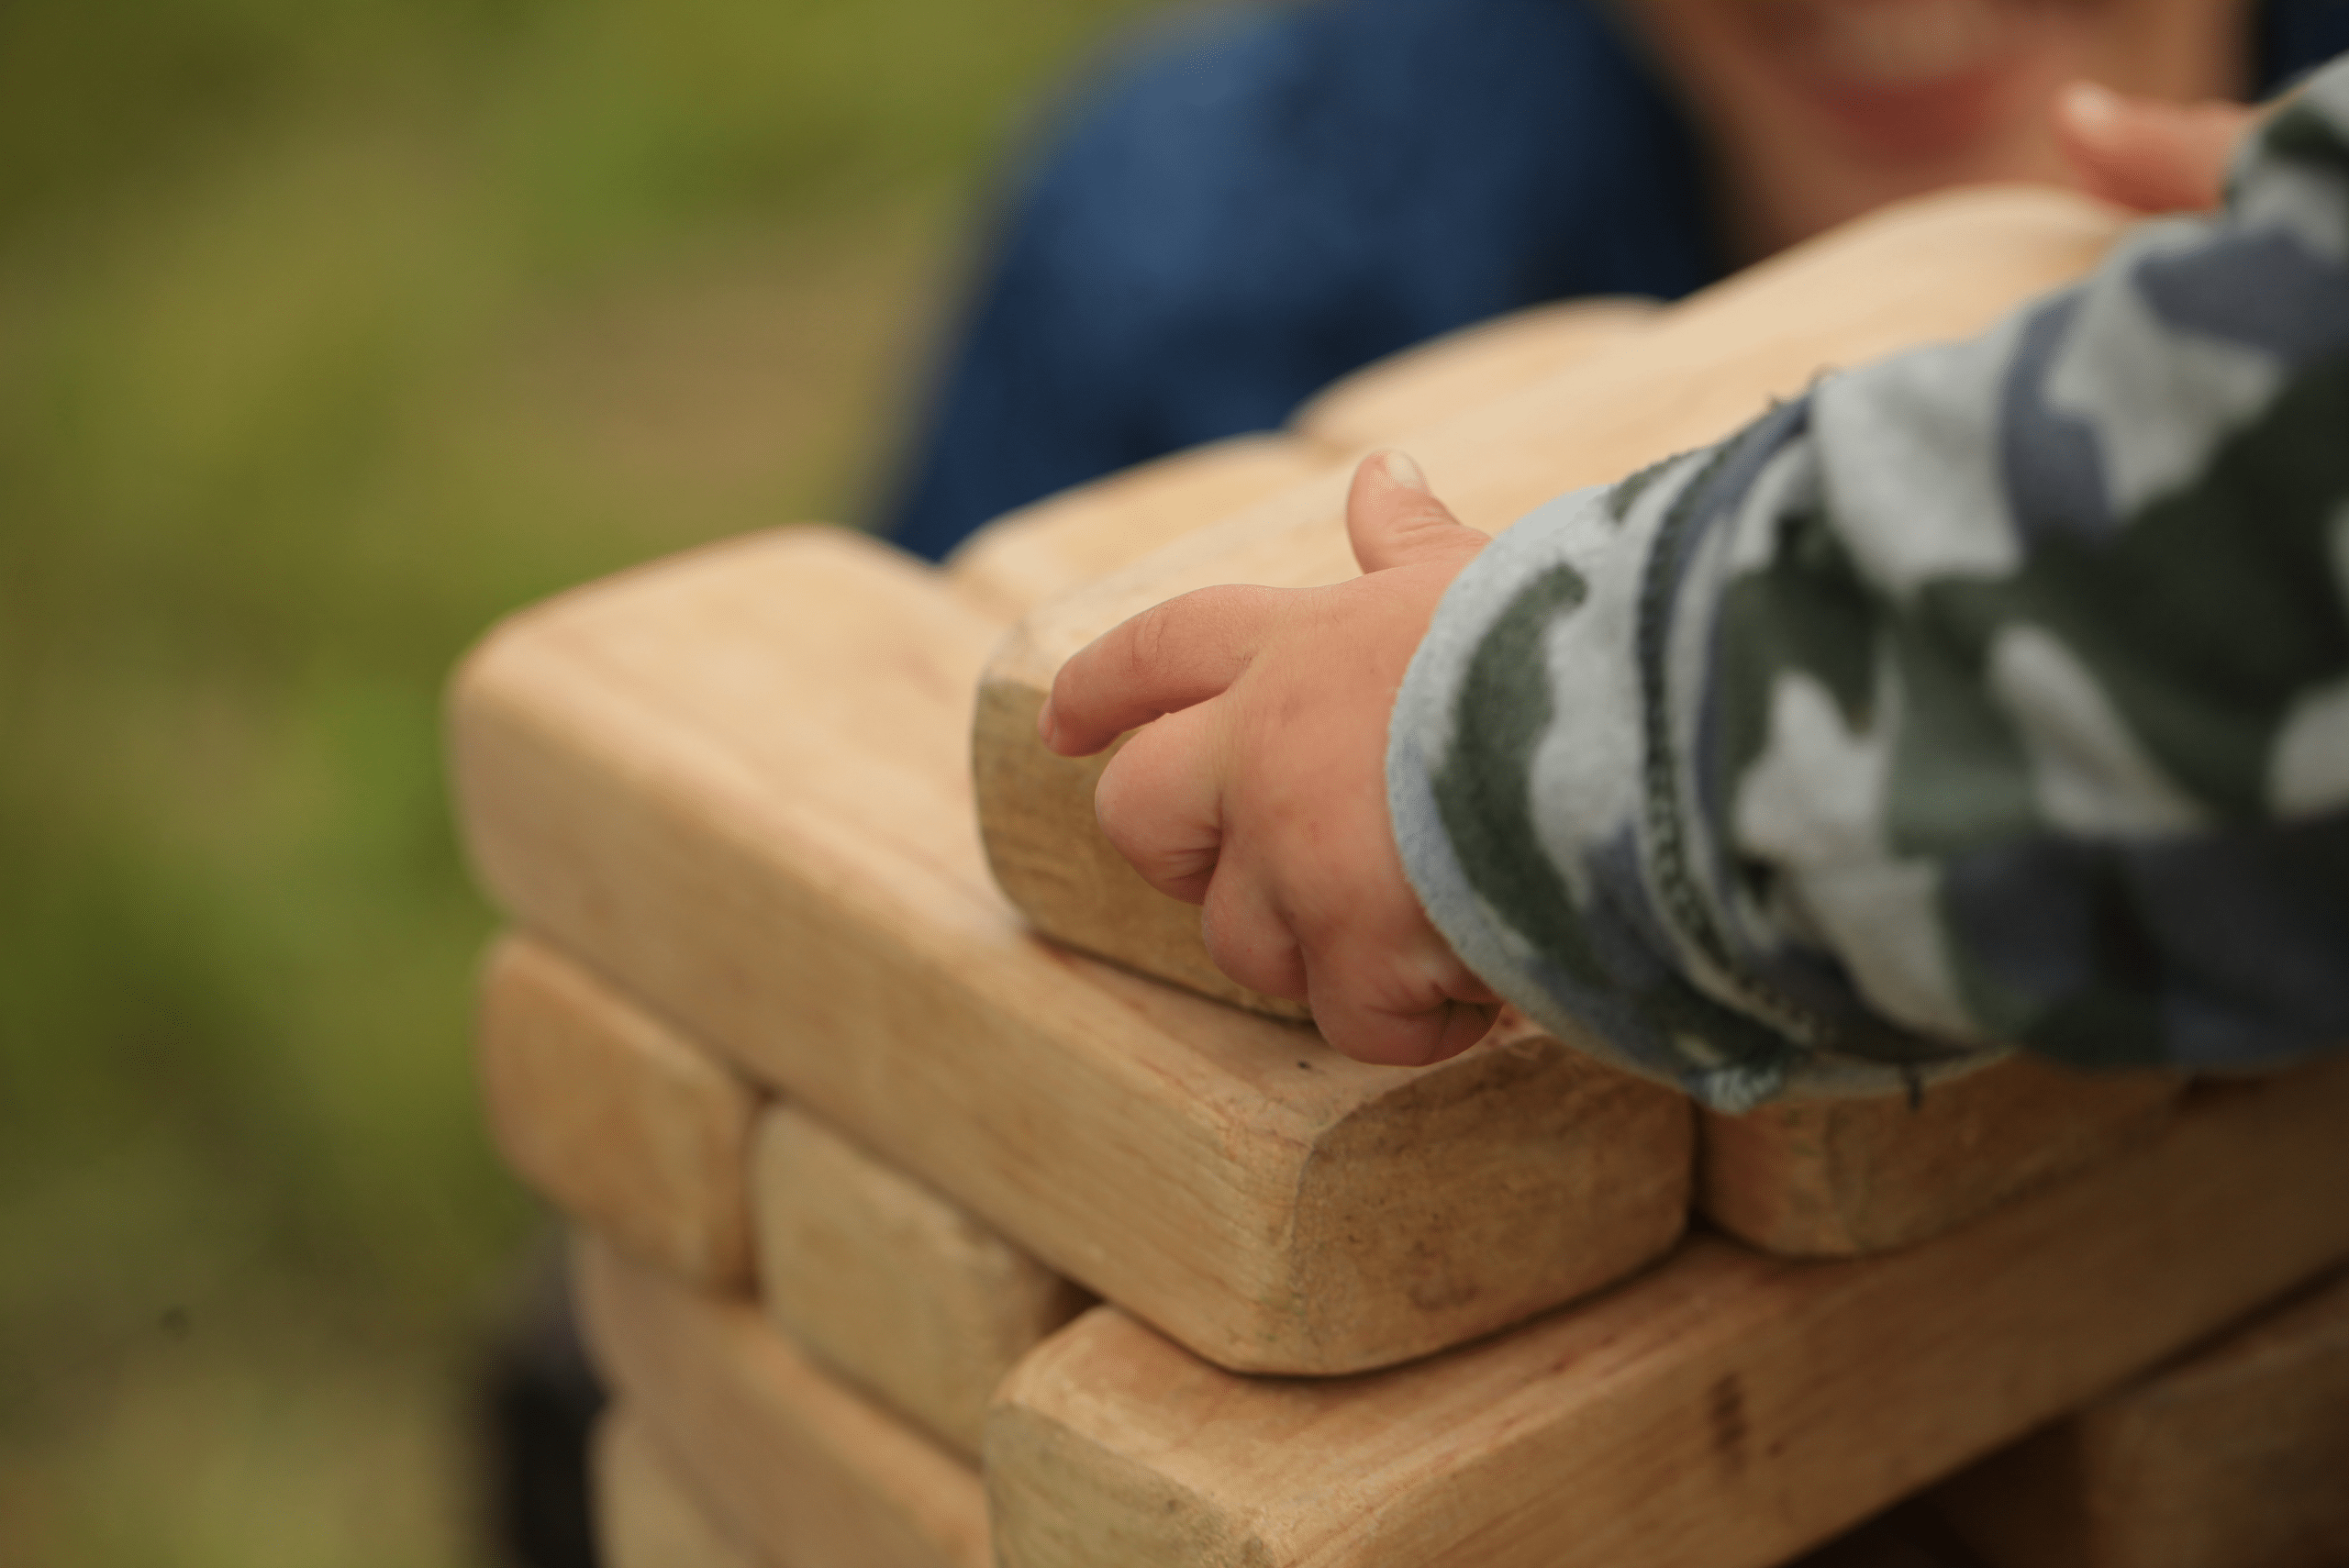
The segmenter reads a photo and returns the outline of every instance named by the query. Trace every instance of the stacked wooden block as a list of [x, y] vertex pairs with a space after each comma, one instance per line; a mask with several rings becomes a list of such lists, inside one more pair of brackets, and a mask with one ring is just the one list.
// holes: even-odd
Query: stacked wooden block
[[763, 535], [642, 569], [527, 611], [488, 638], [455, 683], [451, 742], [462, 818], [481, 877], [518, 926], [488, 962], [480, 1043], [492, 1120], [515, 1167], [577, 1222], [582, 1314], [617, 1403], [597, 1444], [599, 1516], [611, 1565], [1284, 1564], [1762, 1568], [1973, 1464], [1941, 1497], [1954, 1523], [1998, 1564], [2320, 1563], [2348, 1551], [2349, 1284], [2308, 1284], [2349, 1255], [2349, 1070], [2191, 1089], [2152, 1075], [2087, 1082], [2014, 1063], [1894, 1102], [1835, 1102], [1715, 1118], [1518, 1022], [1449, 1063], [1405, 1072], [1340, 1059], [1286, 1006], [1238, 992], [1204, 962], [1193, 916], [1141, 885], [1090, 828], [1090, 764], [1044, 754], [1031, 720], [1058, 661], [1129, 610], [1209, 581], [1308, 584], [1348, 575], [1337, 508], [1355, 451], [1400, 439], [1469, 522], [1497, 528], [1548, 495], [1723, 432], [1821, 367], [1978, 328], [2013, 300], [2080, 271], [2111, 236], [2110, 216], [2047, 194], [1987, 193], [1876, 218], [1665, 311], [1628, 304], [1541, 313], [1375, 368], [1308, 408], [1290, 433], [1210, 447], [1074, 493], [994, 526], [942, 573], [832, 529]]

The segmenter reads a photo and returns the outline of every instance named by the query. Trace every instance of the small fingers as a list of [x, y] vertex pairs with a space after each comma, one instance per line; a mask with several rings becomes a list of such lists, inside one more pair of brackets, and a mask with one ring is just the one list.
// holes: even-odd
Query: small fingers
[[1334, 1049], [1358, 1061], [1395, 1065], [1421, 1065], [1447, 1059], [1472, 1046], [1488, 1031], [1499, 1009], [1499, 997], [1461, 962], [1414, 907], [1408, 929], [1381, 933], [1353, 929], [1307, 946], [1308, 996], [1317, 1024]]
[[1218, 865], [1222, 836], [1217, 715], [1212, 705], [1198, 705], [1163, 717], [1136, 732], [1107, 764], [1095, 790], [1096, 817], [1107, 839], [1152, 887], [1185, 903], [1202, 903]]
[[1419, 1066], [1444, 1061], [1472, 1047], [1490, 1030], [1499, 1006], [1446, 997], [1425, 1008], [1408, 1012], [1365, 1004], [1353, 995], [1325, 996], [1321, 987], [1314, 986], [1308, 997], [1317, 1024], [1334, 1049], [1357, 1061], [1387, 1065]]
[[1460, 523], [1449, 508], [1431, 493], [1418, 465], [1404, 452], [1389, 450], [1367, 456], [1357, 469], [1347, 499], [1347, 527], [1357, 562], [1365, 573], [1434, 561], [1466, 560], [1489, 541], [1486, 536]]
[[2237, 146], [2259, 116], [2257, 110], [2217, 101], [2185, 105], [2123, 96], [2091, 82], [2075, 81], [2057, 95], [2053, 112], [2059, 142], [2090, 195], [2146, 212], [2206, 210], [2221, 204], [2226, 173]]
[[1071, 657], [1060, 671], [1037, 722], [1041, 740], [1053, 751], [1071, 756], [1096, 752], [1122, 732], [1216, 696], [1244, 671], [1282, 595], [1278, 589], [1226, 586], [1200, 590], [1166, 602], [1123, 622]]
[[1307, 969], [1297, 938], [1261, 882], [1235, 868], [1216, 878], [1206, 897], [1200, 932], [1210, 959], [1230, 980], [1264, 995], [1302, 1001], [1308, 998]]

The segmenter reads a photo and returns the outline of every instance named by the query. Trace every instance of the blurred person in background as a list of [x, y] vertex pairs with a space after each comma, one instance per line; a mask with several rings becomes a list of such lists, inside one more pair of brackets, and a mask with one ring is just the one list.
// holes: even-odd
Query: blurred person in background
[[[2132, 95], [2179, 102], [2264, 97], [2349, 45], [2349, 0], [1311, 0], [1188, 14], [1158, 28], [1077, 94], [1014, 181], [884, 527], [906, 548], [935, 560], [990, 517], [1070, 485], [1212, 439], [1275, 427], [1304, 399], [1346, 372], [1430, 337], [1544, 300], [1627, 293], [1673, 299], [1883, 204], [1952, 185], [1997, 180], [2075, 183], [2097, 125], [2076, 118], [2065, 149], [2050, 111], [2062, 84], [2081, 78]], [[2087, 182], [2137, 206], [2165, 205], [2117, 174]]]

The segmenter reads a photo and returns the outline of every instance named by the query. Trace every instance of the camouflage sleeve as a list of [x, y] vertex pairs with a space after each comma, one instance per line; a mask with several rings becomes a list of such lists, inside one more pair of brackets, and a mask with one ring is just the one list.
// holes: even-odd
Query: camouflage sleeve
[[1977, 341], [1915, 351], [1826, 380], [1723, 444], [1545, 506], [1498, 539], [1453, 584], [1404, 684], [1389, 736], [1388, 791], [1407, 868], [1432, 917], [1468, 964], [1531, 1016], [1729, 1110], [1778, 1095], [1895, 1090], [2021, 1047], [2076, 1064], [2254, 1070], [2349, 1040], [2349, 63], [2335, 63], [2246, 150], [2222, 217], [2144, 224], [2084, 284], [2028, 307]]

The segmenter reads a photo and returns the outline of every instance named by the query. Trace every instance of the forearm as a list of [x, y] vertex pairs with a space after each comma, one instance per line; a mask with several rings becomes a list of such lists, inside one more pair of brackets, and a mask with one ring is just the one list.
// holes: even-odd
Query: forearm
[[1974, 342], [1912, 354], [1829, 381], [1721, 448], [1537, 512], [1461, 577], [1414, 666], [1393, 725], [1388, 785], [1407, 864], [1432, 916], [1472, 968], [1535, 1016], [1589, 1024], [1625, 1059], [1731, 1106], [1780, 1093], [1881, 1086], [2017, 1042], [2073, 1061], [2254, 1066], [2349, 1036], [2348, 685], [2349, 427], [2349, 78], [2336, 66], [2246, 164], [2228, 223], [2149, 225], [2090, 280]]

